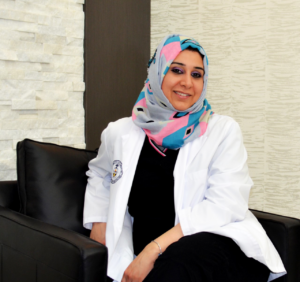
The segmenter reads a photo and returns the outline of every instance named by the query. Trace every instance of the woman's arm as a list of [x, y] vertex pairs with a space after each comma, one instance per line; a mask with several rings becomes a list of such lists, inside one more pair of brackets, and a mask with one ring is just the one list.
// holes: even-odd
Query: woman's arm
[[92, 229], [94, 222], [106, 222], [107, 220], [109, 202], [110, 192], [111, 170], [111, 160], [107, 152], [107, 147], [106, 136], [108, 131], [108, 127], [101, 133], [101, 145], [99, 149], [97, 157], [89, 162], [89, 170], [87, 171], [88, 181], [85, 196], [83, 218], [83, 223], [84, 227], [88, 229]]
[[[150, 242], [144, 249], [133, 261], [128, 267], [125, 271], [121, 282], [140, 282], [144, 280], [144, 279], [152, 269], [156, 260], [160, 254], [160, 250], [158, 246], [155, 242]], [[179, 222], [178, 224], [154, 240], [160, 245], [160, 246], [163, 253], [169, 245], [179, 240], [183, 235], [180, 224]]]
[[94, 222], [92, 228], [90, 235], [90, 238], [104, 245], [106, 245], [106, 222]]

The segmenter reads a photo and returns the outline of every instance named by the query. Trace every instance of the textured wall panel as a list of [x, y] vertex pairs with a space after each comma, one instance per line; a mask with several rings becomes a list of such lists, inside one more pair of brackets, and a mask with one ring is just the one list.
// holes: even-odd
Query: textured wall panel
[[265, 41], [266, 27], [266, 2], [261, 0], [245, 2], [241, 1], [234, 1], [232, 5], [232, 54], [231, 58], [232, 62], [232, 90], [231, 116], [235, 118], [239, 123], [243, 132], [245, 145], [248, 151], [250, 172], [255, 185], [251, 191], [250, 206], [264, 211], [264, 203], [263, 199], [264, 195], [264, 145], [265, 139], [264, 135], [265, 127], [265, 107], [266, 103], [265, 98], [266, 91], [265, 86], [265, 71], [266, 45]]
[[300, 50], [299, 46], [300, 40], [300, 2], [296, 0], [278, 1], [268, 1], [266, 23], [267, 27], [266, 40], [267, 55], [266, 58], [266, 97], [265, 146], [265, 187], [266, 191], [265, 204], [266, 209], [271, 211], [300, 217], [300, 191], [299, 187], [300, 173], [300, 155], [299, 151], [300, 145], [299, 121], [300, 111], [300, 86]]
[[153, 53], [159, 41], [167, 34], [175, 32], [186, 34], [195, 37], [204, 47], [208, 55], [210, 67], [210, 73], [207, 96], [215, 112], [233, 117], [240, 125], [243, 132], [244, 142], [248, 152], [250, 173], [255, 184], [252, 190], [250, 198], [250, 207], [257, 209], [300, 218], [300, 151], [300, 124], [299, 120], [300, 112], [300, 87], [300, 1], [294, 0], [283, 1], [279, 0], [235, 0], [223, 1], [219, 0], [177, 1], [163, 0], [165, 1], [151, 0], [151, 53]]
[[0, 181], [16, 179], [16, 154], [15, 150], [17, 142], [26, 138], [83, 148], [85, 147], [84, 132], [83, 92], [85, 88], [83, 80], [83, 42], [84, 20], [83, 6], [84, 0], [58, 0], [43, 1], [0, 0]]

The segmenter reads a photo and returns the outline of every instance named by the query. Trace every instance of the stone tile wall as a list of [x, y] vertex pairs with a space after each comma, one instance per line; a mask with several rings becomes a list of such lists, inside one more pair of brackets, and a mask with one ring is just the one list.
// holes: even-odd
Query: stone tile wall
[[39, 141], [48, 142], [85, 149], [83, 95], [86, 86], [83, 81], [83, 49], [84, 23], [83, 0], [0, 0], [0, 181], [16, 179], [16, 145], [18, 141], [28, 138]]

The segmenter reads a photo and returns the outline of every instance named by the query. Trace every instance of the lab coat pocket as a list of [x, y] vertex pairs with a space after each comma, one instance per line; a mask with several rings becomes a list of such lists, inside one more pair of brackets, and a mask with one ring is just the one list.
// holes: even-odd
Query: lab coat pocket
[[204, 196], [207, 189], [208, 170], [206, 169], [202, 169], [195, 172], [191, 172], [191, 173], [187, 172], [186, 180], [184, 200], [184, 207], [193, 207], [204, 199]]

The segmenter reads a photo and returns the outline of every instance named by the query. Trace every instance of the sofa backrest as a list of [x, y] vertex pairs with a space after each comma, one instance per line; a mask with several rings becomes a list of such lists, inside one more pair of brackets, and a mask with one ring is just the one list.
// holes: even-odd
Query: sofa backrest
[[37, 142], [29, 139], [25, 139], [17, 144], [17, 170], [19, 191], [21, 208], [21, 213], [48, 223], [72, 230], [88, 236], [90, 231], [85, 229], [82, 225], [84, 197], [87, 181], [86, 171], [88, 170], [88, 162], [97, 156], [97, 152], [63, 146], [47, 143]]

